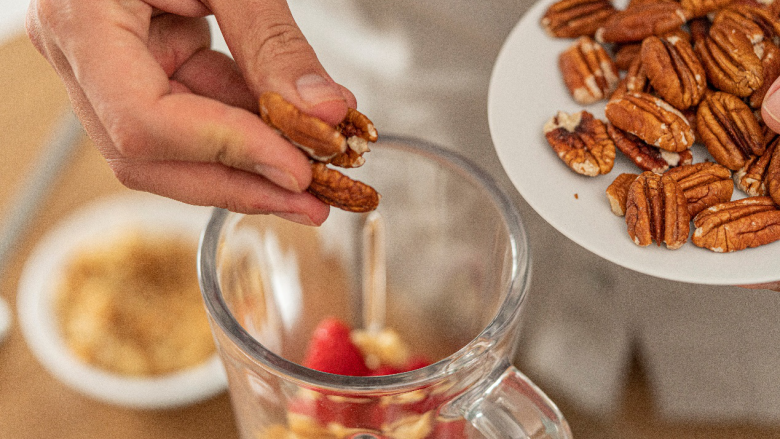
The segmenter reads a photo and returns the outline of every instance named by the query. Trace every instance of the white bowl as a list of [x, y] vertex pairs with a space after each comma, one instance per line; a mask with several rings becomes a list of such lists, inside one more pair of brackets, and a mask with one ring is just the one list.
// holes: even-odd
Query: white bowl
[[202, 364], [179, 372], [151, 377], [133, 377], [114, 373], [91, 365], [77, 358], [66, 346], [57, 327], [53, 302], [56, 281], [73, 252], [85, 245], [92, 245], [104, 238], [108, 240], [129, 228], [169, 233], [184, 236], [191, 236], [196, 242], [210, 215], [210, 208], [192, 206], [149, 194], [133, 193], [95, 202], [76, 212], [56, 226], [40, 240], [25, 265], [19, 283], [17, 303], [18, 318], [22, 332], [32, 352], [49, 372], [70, 387], [93, 398], [115, 404], [135, 408], [155, 409], [182, 406], [206, 399], [225, 390], [227, 386], [226, 374], [217, 354]]

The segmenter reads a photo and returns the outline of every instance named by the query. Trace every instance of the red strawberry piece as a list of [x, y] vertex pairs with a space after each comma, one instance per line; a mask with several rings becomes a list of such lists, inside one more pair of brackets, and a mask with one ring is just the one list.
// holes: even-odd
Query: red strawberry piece
[[297, 397], [288, 404], [288, 411], [314, 419], [319, 425], [326, 426], [330, 424], [337, 424], [347, 428], [373, 428], [371, 416], [377, 401], [370, 398], [353, 398], [310, 392]]
[[305, 366], [320, 371], [334, 374], [356, 376], [366, 376], [370, 374], [370, 370], [366, 365], [361, 351], [350, 339], [351, 328], [343, 322], [335, 318], [326, 318], [316, 327], [310, 340], [303, 364]]
[[422, 368], [428, 366], [433, 363], [426, 358], [421, 356], [414, 356], [410, 358], [406, 365], [402, 368], [402, 372], [406, 372], [411, 371]]
[[467, 422], [463, 419], [457, 419], [459, 420], [447, 421], [439, 421], [435, 422], [433, 431], [427, 437], [427, 439], [464, 439], [467, 437], [466, 430]]

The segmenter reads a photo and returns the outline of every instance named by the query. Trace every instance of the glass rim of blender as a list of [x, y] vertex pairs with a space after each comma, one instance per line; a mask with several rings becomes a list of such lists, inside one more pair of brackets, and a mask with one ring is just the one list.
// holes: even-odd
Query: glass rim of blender
[[[373, 147], [406, 150], [430, 159], [470, 178], [476, 186], [481, 186], [489, 194], [508, 231], [512, 262], [512, 271], [506, 294], [496, 313], [478, 335], [454, 353], [430, 365], [411, 371], [398, 374], [377, 376], [351, 376], [331, 374], [308, 368], [285, 358], [273, 352], [249, 334], [234, 317], [223, 297], [216, 273], [216, 254], [222, 230], [230, 214], [240, 215], [221, 208], [214, 209], [206, 227], [202, 232], [197, 256], [198, 274], [205, 306], [212, 318], [231, 341], [253, 360], [260, 363], [286, 379], [310, 386], [334, 389], [348, 387], [355, 392], [399, 389], [423, 385], [431, 381], [439, 380], [442, 376], [471, 362], [475, 352], [479, 355], [505, 337], [514, 320], [519, 318], [519, 312], [530, 282], [531, 267], [529, 244], [518, 207], [509, 196], [488, 173], [468, 159], [455, 152], [417, 138], [403, 136], [383, 135]], [[486, 344], [485, 340], [494, 340], [492, 344]]]

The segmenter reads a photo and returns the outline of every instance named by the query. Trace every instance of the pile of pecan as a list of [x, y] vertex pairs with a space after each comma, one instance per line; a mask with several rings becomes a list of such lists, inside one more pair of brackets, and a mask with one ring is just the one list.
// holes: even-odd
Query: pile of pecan
[[[760, 108], [768, 88], [780, 75], [780, 1], [740, 0], [630, 0], [625, 9], [618, 9], [608, 0], [560, 0], [549, 6], [541, 20], [541, 27], [552, 37], [575, 39], [559, 57], [559, 67], [565, 85], [573, 99], [582, 106], [605, 100], [604, 121], [585, 110], [572, 114], [558, 112], [544, 126], [545, 137], [560, 159], [574, 172], [593, 177], [611, 172], [617, 149], [637, 166], [637, 172], [620, 174], [605, 191], [613, 212], [625, 217], [628, 235], [638, 246], [663, 243], [672, 250], [686, 244], [693, 223], [692, 243], [716, 252], [729, 252], [780, 241], [780, 136], [770, 131], [762, 120]], [[714, 161], [693, 163], [692, 148], [705, 148]], [[736, 188], [747, 197], [732, 201]]]
[[370, 119], [355, 109], [349, 108], [344, 120], [335, 128], [318, 118], [303, 113], [277, 93], [265, 92], [259, 99], [260, 116], [264, 122], [276, 130], [308, 155], [312, 162], [312, 181], [307, 191], [327, 204], [350, 212], [368, 212], [377, 208], [380, 196], [374, 188], [362, 182], [355, 180], [326, 165], [330, 164], [345, 168], [354, 168], [363, 165], [365, 161], [363, 154], [369, 151], [368, 143], [378, 140], [377, 131]]

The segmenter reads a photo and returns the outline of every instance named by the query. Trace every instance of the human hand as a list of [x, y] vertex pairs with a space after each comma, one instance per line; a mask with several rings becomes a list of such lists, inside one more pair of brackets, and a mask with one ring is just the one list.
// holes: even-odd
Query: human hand
[[[129, 188], [147, 191], [192, 204], [217, 206], [244, 213], [271, 213], [303, 224], [321, 224], [328, 216], [329, 208], [305, 191], [312, 177], [308, 158], [258, 118], [256, 97], [266, 90], [275, 90], [303, 111], [335, 124], [344, 118], [348, 106], [357, 107], [354, 96], [328, 76], [293, 20], [285, 0], [104, 0], [31, 0], [27, 17], [27, 31], [34, 45], [52, 65], [64, 82], [75, 113], [119, 180]], [[205, 16], [214, 13], [234, 59], [210, 49], [210, 33]]]

